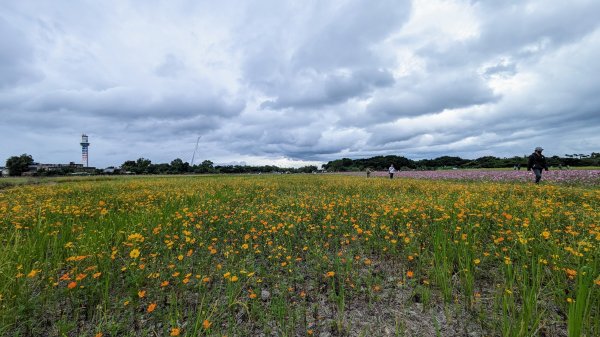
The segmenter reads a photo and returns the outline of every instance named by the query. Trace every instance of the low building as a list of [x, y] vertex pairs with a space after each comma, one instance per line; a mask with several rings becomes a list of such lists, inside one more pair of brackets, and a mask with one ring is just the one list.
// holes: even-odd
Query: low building
[[9, 176], [9, 169], [5, 167], [0, 167], [0, 177], [5, 177]]
[[72, 162], [68, 164], [50, 164], [34, 163], [31, 165], [29, 165], [28, 172], [24, 172], [30, 175], [43, 172], [54, 173], [71, 173], [78, 172], [95, 173], [95, 167], [86, 167], [85, 168], [83, 164], [79, 164]]
[[111, 166], [109, 167], [108, 167], [103, 170], [103, 174], [119, 174], [121, 169]]

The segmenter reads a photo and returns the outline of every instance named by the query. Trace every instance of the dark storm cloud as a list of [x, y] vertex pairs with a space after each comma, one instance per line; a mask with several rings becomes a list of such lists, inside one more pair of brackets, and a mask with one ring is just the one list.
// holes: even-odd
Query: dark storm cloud
[[363, 67], [369, 65], [373, 62], [381, 62], [380, 58], [371, 48], [404, 24], [410, 15], [410, 2], [388, 0], [374, 2], [352, 1], [347, 1], [333, 11], [325, 21], [320, 23], [322, 28], [316, 29], [294, 53], [291, 60], [292, 67], [296, 69], [313, 68], [320, 70], [327, 70], [342, 67], [354, 66]]
[[[326, 16], [320, 13], [325, 5], [320, 4], [309, 6], [305, 11], [309, 18], [300, 22], [281, 22], [285, 29], [270, 31], [268, 39], [263, 39], [257, 42], [252, 37], [246, 51], [250, 53], [244, 62], [245, 80], [266, 95], [274, 98], [263, 102], [262, 106], [274, 109], [316, 107], [342, 103], [352, 98], [362, 96], [378, 88], [390, 86], [394, 80], [382, 57], [373, 50], [375, 46], [406, 21], [410, 12], [410, 2], [382, 1], [375, 4], [358, 1], [346, 1], [329, 10], [330, 15]], [[252, 20], [250, 25], [256, 24]]]
[[402, 81], [397, 87], [395, 93], [377, 96], [367, 107], [367, 122], [376, 123], [382, 123], [409, 116], [416, 116], [433, 113], [440, 112], [446, 109], [453, 109], [495, 102], [499, 98], [478, 75], [454, 74], [445, 73], [441, 76], [433, 76], [420, 82]]
[[280, 94], [275, 101], [268, 100], [262, 103], [260, 107], [273, 109], [290, 108], [292, 107], [297, 108], [316, 107], [341, 103], [353, 97], [359, 97], [378, 88], [390, 86], [394, 81], [393, 77], [388, 71], [378, 70], [359, 70], [349, 74], [342, 72], [331, 74], [320, 74], [313, 71], [307, 71], [297, 77], [298, 82], [292, 83], [285, 83], [281, 90]]

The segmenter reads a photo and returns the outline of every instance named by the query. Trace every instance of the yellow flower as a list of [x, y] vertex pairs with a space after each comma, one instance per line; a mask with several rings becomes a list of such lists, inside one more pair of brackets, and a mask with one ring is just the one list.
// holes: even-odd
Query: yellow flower
[[326, 273], [326, 277], [331, 277], [335, 276], [335, 272], [334, 271], [330, 271]]
[[546, 231], [544, 231], [542, 232], [542, 236], [544, 239], [548, 239], [550, 236], [550, 232]]
[[140, 253], [141, 252], [137, 249], [133, 249], [130, 253], [130, 257], [135, 259], [135, 258], [139, 257]]
[[231, 282], [235, 282], [238, 281], [238, 277], [234, 275], [234, 276], [231, 277]]
[[180, 334], [180, 329], [178, 328], [172, 328], [170, 334], [170, 336], [179, 336]]
[[474, 259], [474, 264], [476, 265], [480, 264], [481, 260], [480, 262], [480, 259]]

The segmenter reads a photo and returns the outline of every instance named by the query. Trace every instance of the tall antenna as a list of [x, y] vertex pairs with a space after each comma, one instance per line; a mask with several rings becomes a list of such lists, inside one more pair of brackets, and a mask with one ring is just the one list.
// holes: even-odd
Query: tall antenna
[[84, 166], [87, 167], [88, 167], [88, 148], [90, 144], [88, 141], [88, 137], [86, 134], [82, 134], [81, 142], [80, 144], [82, 147], [82, 164], [86, 165]]
[[190, 166], [193, 166], [194, 162], [195, 155], [198, 148], [199, 141], [200, 137], [198, 137], [197, 140], [194, 152], [192, 158]]

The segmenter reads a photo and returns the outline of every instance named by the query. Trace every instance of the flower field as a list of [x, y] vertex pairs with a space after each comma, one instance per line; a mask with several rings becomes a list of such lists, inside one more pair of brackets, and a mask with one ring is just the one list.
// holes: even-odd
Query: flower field
[[541, 187], [528, 182], [461, 181], [405, 178], [390, 180], [338, 175], [259, 175], [253, 176], [127, 177], [21, 186], [0, 190], [0, 336], [448, 336], [600, 336], [600, 188], [593, 186], [566, 186], [553, 183], [549, 174]]
[[[469, 180], [507, 182], [526, 182], [534, 180], [533, 173], [524, 169], [516, 171], [514, 170], [496, 170], [490, 169], [488, 170], [447, 170], [425, 171], [400, 171], [394, 176], [401, 177], [419, 179], [459, 180]], [[591, 185], [600, 186], [600, 170], [553, 170], [555, 169], [543, 173], [542, 181], [546, 181], [559, 184], [570, 185]], [[372, 174], [375, 176], [388, 176], [388, 172], [383, 172], [379, 171]], [[363, 173], [354, 173], [357, 175], [366, 175]]]

